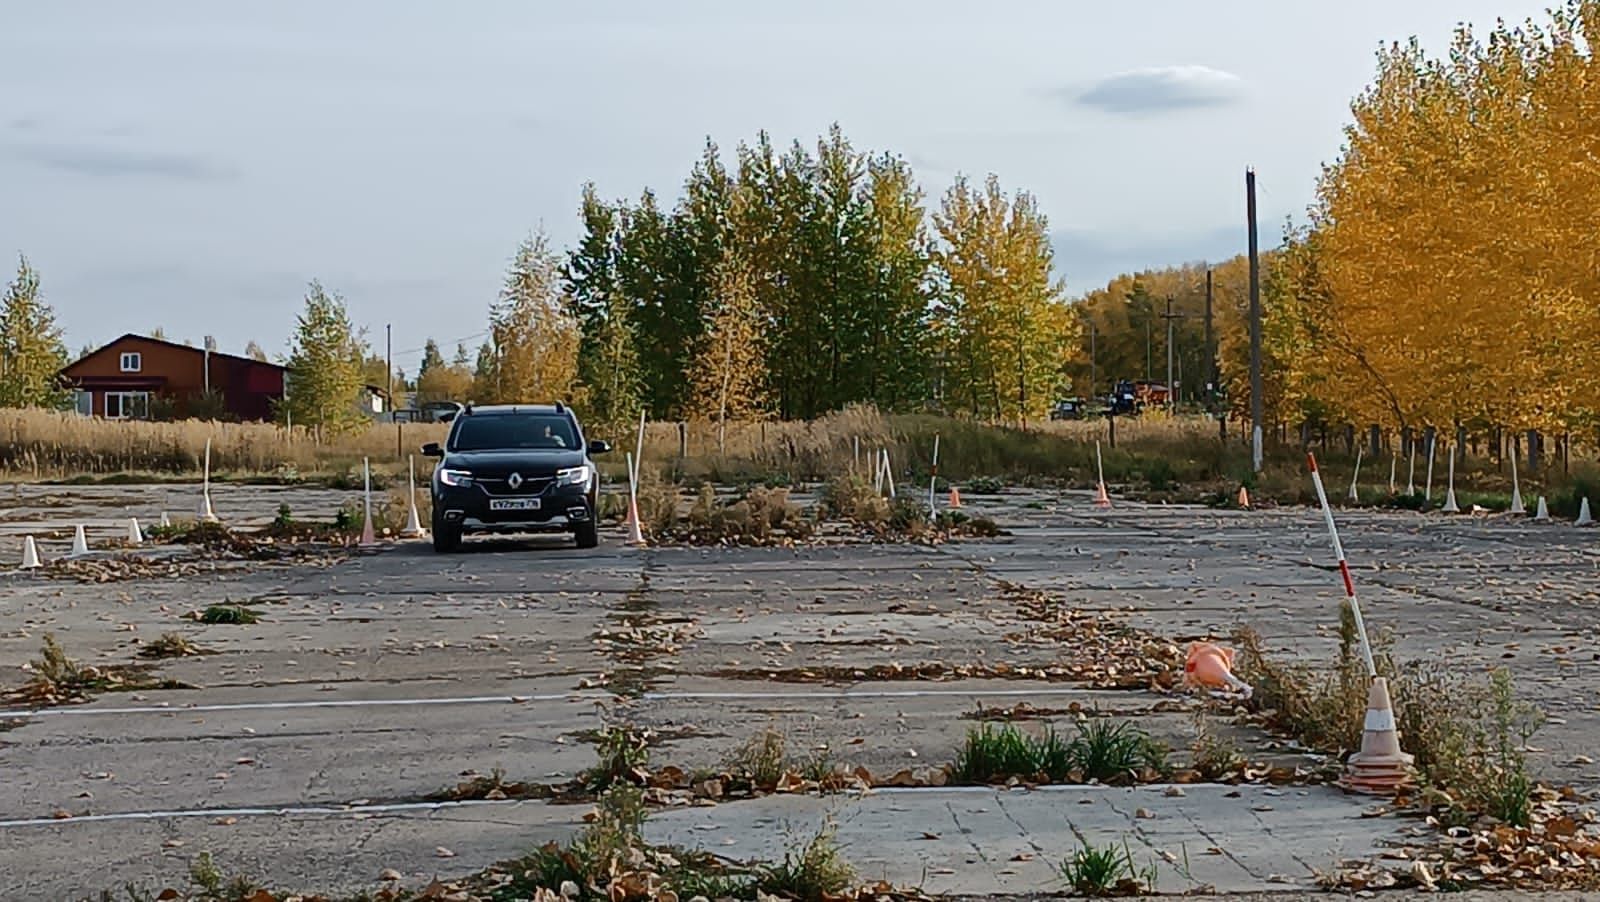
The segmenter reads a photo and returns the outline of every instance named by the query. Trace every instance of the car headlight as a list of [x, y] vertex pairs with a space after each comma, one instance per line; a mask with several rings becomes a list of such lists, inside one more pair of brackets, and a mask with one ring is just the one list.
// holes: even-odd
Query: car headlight
[[580, 466], [571, 468], [562, 469], [557, 472], [555, 481], [557, 486], [576, 485], [587, 487], [590, 479], [590, 470], [588, 466]]
[[469, 471], [444, 469], [439, 472], [439, 477], [442, 484], [453, 487], [470, 487], [473, 483], [473, 477]]

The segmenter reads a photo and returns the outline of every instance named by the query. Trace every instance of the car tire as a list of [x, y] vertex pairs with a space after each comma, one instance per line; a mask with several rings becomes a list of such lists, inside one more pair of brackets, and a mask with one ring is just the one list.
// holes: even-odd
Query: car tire
[[458, 550], [462, 540], [462, 531], [459, 526], [441, 522], [435, 519], [433, 523], [432, 536], [433, 549], [438, 553], [450, 553]]
[[598, 525], [595, 520], [591, 519], [577, 525], [574, 532], [577, 547], [581, 549], [591, 549], [597, 547], [599, 543]]

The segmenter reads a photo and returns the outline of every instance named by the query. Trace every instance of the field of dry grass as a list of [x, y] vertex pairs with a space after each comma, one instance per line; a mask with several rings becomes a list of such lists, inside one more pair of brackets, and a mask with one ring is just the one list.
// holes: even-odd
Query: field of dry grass
[[[1086, 487], [1093, 484], [1098, 440], [1107, 482], [1151, 499], [1225, 501], [1247, 484], [1258, 499], [1305, 503], [1314, 500], [1297, 445], [1270, 446], [1265, 473], [1250, 473], [1248, 449], [1235, 427], [1227, 441], [1219, 441], [1215, 422], [1202, 417], [1143, 416], [1116, 420], [1116, 447], [1111, 447], [1111, 425], [1103, 419], [1041, 423], [1022, 429], [925, 414], [884, 414], [870, 407], [852, 407], [809, 421], [730, 422], [724, 430], [711, 422], [647, 423], [643, 445], [643, 464], [667, 482], [786, 483], [823, 480], [853, 469], [868, 474], [880, 449], [887, 450], [898, 478], [926, 479], [932, 468], [934, 436], [940, 437], [939, 476], [958, 481], [984, 478], [1016, 483], [1046, 481]], [[282, 480], [351, 479], [366, 456], [379, 473], [402, 473], [406, 458], [425, 442], [442, 440], [446, 427], [433, 424], [379, 425], [320, 444], [308, 431], [261, 424], [108, 421], [46, 411], [0, 410], [0, 480], [19, 481], [87, 479], [166, 480], [197, 478], [207, 439], [211, 439], [213, 470], [221, 478]], [[1576, 458], [1566, 469], [1553, 460], [1543, 473], [1522, 472], [1524, 496], [1549, 491], [1553, 511], [1574, 510], [1583, 493], [1600, 502], [1600, 483], [1592, 462]], [[1457, 470], [1457, 490], [1463, 506], [1478, 502], [1492, 509], [1506, 507], [1510, 490], [1508, 469], [1487, 459], [1471, 459]], [[1344, 500], [1355, 461], [1339, 441], [1318, 452], [1334, 499]], [[611, 440], [616, 451], [597, 460], [612, 481], [623, 477], [626, 452], [637, 449], [633, 428], [611, 432], [593, 428], [591, 437]], [[1364, 463], [1360, 490], [1364, 501], [1395, 503], [1388, 491], [1389, 458]], [[1443, 500], [1444, 465], [1436, 463], [1434, 504]], [[1404, 487], [1406, 463], [1398, 462], [1399, 483]], [[1425, 477], [1420, 465], [1416, 477], [1419, 491]]]
[[207, 440], [211, 440], [213, 472], [225, 475], [296, 479], [315, 474], [343, 473], [357, 467], [363, 457], [370, 457], [376, 465], [391, 467], [399, 461], [397, 448], [413, 454], [422, 443], [441, 439], [445, 428], [431, 424], [406, 424], [398, 437], [395, 425], [375, 425], [366, 430], [319, 445], [307, 430], [260, 423], [110, 421], [51, 411], [0, 409], [0, 478], [13, 481], [65, 479], [116, 474], [142, 474], [165, 479], [199, 474]]

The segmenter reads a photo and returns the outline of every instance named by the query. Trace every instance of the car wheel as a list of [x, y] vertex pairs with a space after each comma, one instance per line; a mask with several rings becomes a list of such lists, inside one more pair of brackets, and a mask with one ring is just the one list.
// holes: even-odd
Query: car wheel
[[433, 522], [432, 537], [432, 542], [434, 550], [439, 553], [446, 553], [453, 552], [459, 549], [462, 539], [462, 531], [459, 526], [441, 522], [436, 517]]
[[578, 525], [574, 532], [577, 547], [581, 549], [591, 549], [597, 547], [599, 543], [598, 524], [592, 519]]

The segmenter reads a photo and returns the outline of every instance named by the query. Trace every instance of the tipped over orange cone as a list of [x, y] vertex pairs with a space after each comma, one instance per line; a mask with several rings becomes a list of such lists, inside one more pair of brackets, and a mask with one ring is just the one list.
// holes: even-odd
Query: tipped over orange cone
[[1248, 492], [1246, 486], [1241, 486], [1238, 495], [1237, 504], [1242, 509], [1249, 509], [1251, 506]]
[[1390, 695], [1385, 678], [1375, 677], [1370, 688], [1361, 749], [1347, 760], [1346, 774], [1339, 784], [1350, 790], [1372, 794], [1391, 794], [1410, 781], [1413, 756], [1401, 751]]
[[948, 504], [949, 508], [959, 508], [962, 506], [958, 488], [952, 483], [950, 490]]
[[1252, 688], [1232, 674], [1231, 669], [1235, 654], [1235, 650], [1210, 643], [1191, 643], [1188, 649], [1185, 667], [1185, 682], [1187, 686], [1227, 692], [1239, 692], [1248, 698], [1252, 693]]

